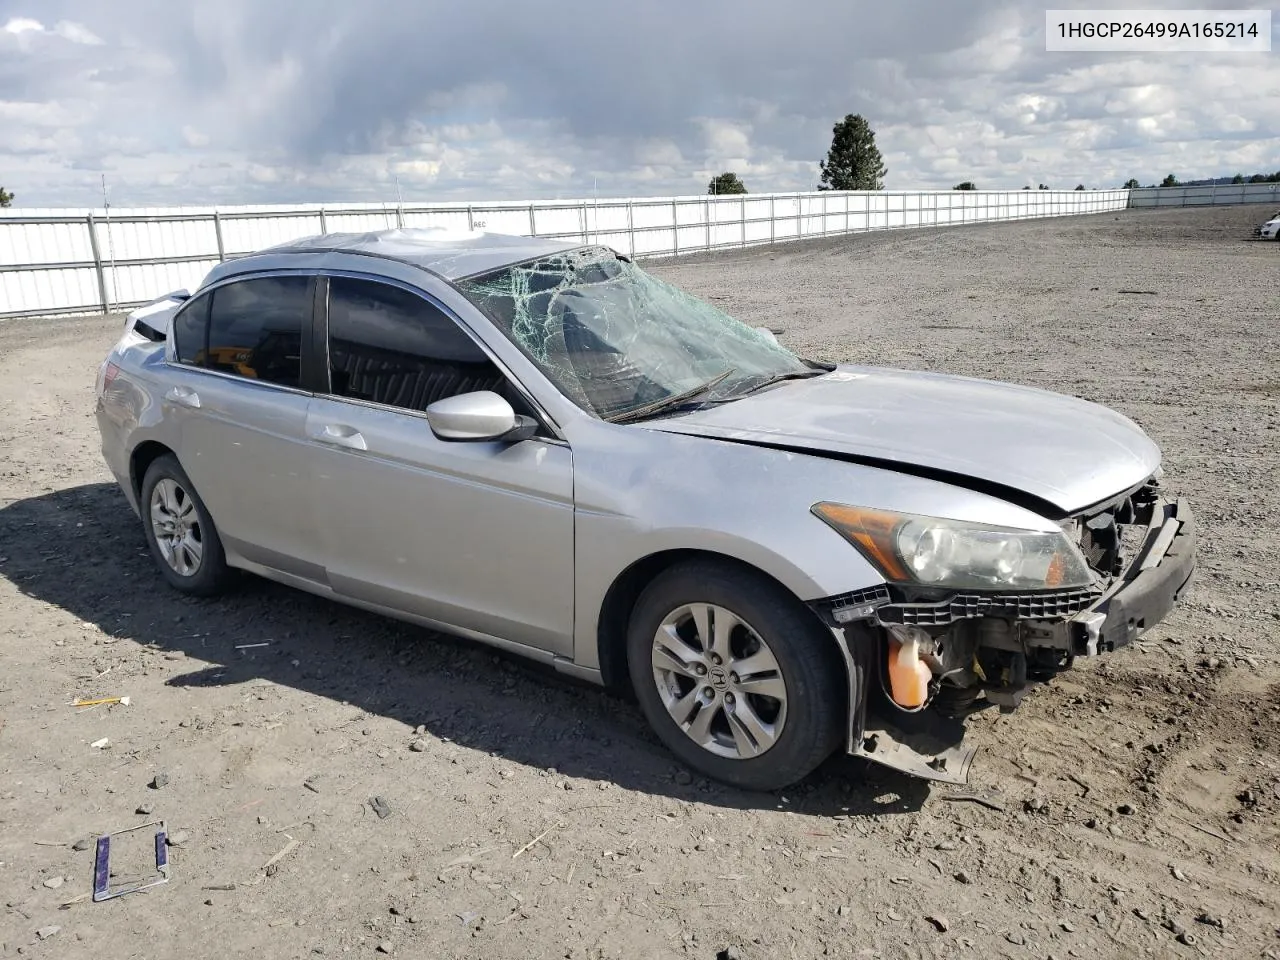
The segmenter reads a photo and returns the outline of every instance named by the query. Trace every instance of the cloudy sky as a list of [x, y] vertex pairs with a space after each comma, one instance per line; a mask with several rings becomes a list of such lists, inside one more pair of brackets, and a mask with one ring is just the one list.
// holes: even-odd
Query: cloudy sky
[[[735, 170], [753, 192], [813, 189], [837, 118], [858, 112], [870, 119], [888, 168], [887, 189], [944, 188], [970, 178], [981, 187], [1119, 185], [1131, 175], [1148, 184], [1173, 171], [1183, 179], [1280, 169], [1280, 22], [1274, 25], [1272, 54], [1094, 54], [1045, 52], [1044, 3], [994, 0], [787, 0], [664, 0], [533, 3], [522, 0], [0, 0], [0, 182], [24, 206], [81, 206], [99, 203], [105, 173], [114, 206], [394, 200], [397, 177], [405, 201], [700, 194], [715, 171]], [[1243, 6], [1202, 0], [1163, 9]]]

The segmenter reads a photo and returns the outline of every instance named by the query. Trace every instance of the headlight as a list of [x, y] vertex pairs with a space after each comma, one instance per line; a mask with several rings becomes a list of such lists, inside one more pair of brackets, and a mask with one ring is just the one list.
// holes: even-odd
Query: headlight
[[1092, 583], [1095, 577], [1079, 550], [1063, 532], [1040, 532], [823, 502], [814, 505], [811, 511], [854, 545], [889, 581], [962, 589], [1051, 589], [1082, 587]]

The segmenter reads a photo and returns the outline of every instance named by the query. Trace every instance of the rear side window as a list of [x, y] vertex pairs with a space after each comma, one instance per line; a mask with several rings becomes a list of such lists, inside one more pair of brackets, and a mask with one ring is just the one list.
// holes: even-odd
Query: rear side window
[[334, 276], [329, 283], [329, 353], [331, 392], [336, 395], [420, 411], [439, 399], [485, 389], [507, 395], [506, 378], [485, 353], [447, 314], [422, 297], [401, 288], [381, 282]]
[[207, 346], [203, 366], [214, 370], [291, 387], [300, 386], [302, 332], [310, 311], [309, 276], [278, 276], [253, 278], [225, 285], [212, 291], [207, 330]]

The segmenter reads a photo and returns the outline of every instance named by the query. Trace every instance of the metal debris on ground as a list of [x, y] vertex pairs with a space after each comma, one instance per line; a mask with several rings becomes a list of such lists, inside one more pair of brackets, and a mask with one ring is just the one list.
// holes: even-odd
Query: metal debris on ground
[[[166, 846], [165, 820], [156, 820], [99, 836], [95, 855], [92, 898], [94, 902], [101, 902], [169, 882], [170, 871]], [[111, 838], [153, 826], [157, 827], [154, 838], [155, 861], [156, 875], [112, 890], [110, 886], [111, 871], [109, 862]]]
[[131, 705], [131, 699], [127, 696], [121, 697], [111, 697], [87, 700], [79, 699], [74, 700], [69, 704], [75, 707], [88, 707], [117, 704], [127, 706]]

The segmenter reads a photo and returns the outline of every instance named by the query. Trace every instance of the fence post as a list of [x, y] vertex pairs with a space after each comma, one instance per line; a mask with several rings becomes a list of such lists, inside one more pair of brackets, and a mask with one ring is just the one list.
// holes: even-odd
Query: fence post
[[467, 216], [468, 232], [474, 232], [474, 222], [472, 206], [469, 203], [466, 210]]
[[321, 234], [328, 234], [326, 216], [323, 207], [318, 210], [319, 215]]
[[589, 220], [587, 212], [587, 206], [584, 198], [581, 203], [580, 212], [580, 223], [582, 231], [582, 241], [584, 245], [589, 244]]
[[802, 218], [803, 200], [802, 195], [797, 194], [796, 198], [797, 206], [797, 240], [802, 239], [803, 235], [803, 222]]
[[710, 251], [712, 247], [711, 212], [712, 209], [711, 198], [704, 199], [704, 216], [706, 240], [705, 245], [706, 250]]
[[679, 229], [677, 200], [672, 199], [673, 221], [673, 255], [678, 255], [679, 249], [678, 231]]
[[634, 260], [635, 254], [635, 238], [633, 214], [633, 203], [631, 199], [627, 200], [627, 218], [629, 242], [629, 254]]
[[87, 226], [100, 296], [100, 302], [104, 316], [109, 313], [105, 276], [96, 233], [95, 221], [91, 212], [87, 217]]
[[747, 244], [747, 223], [746, 198], [745, 197], [740, 201], [741, 207], [741, 246], [745, 248]]
[[775, 200], [775, 196], [771, 194], [769, 198], [770, 206], [769, 210], [770, 230], [770, 244], [773, 245], [776, 241], [775, 233], [776, 225]]
[[530, 236], [533, 237], [537, 237], [535, 218], [535, 206], [531, 203], [529, 206], [529, 214]]
[[225, 262], [225, 253], [224, 242], [222, 233], [220, 215], [216, 209], [213, 215], [213, 219], [219, 262]]

